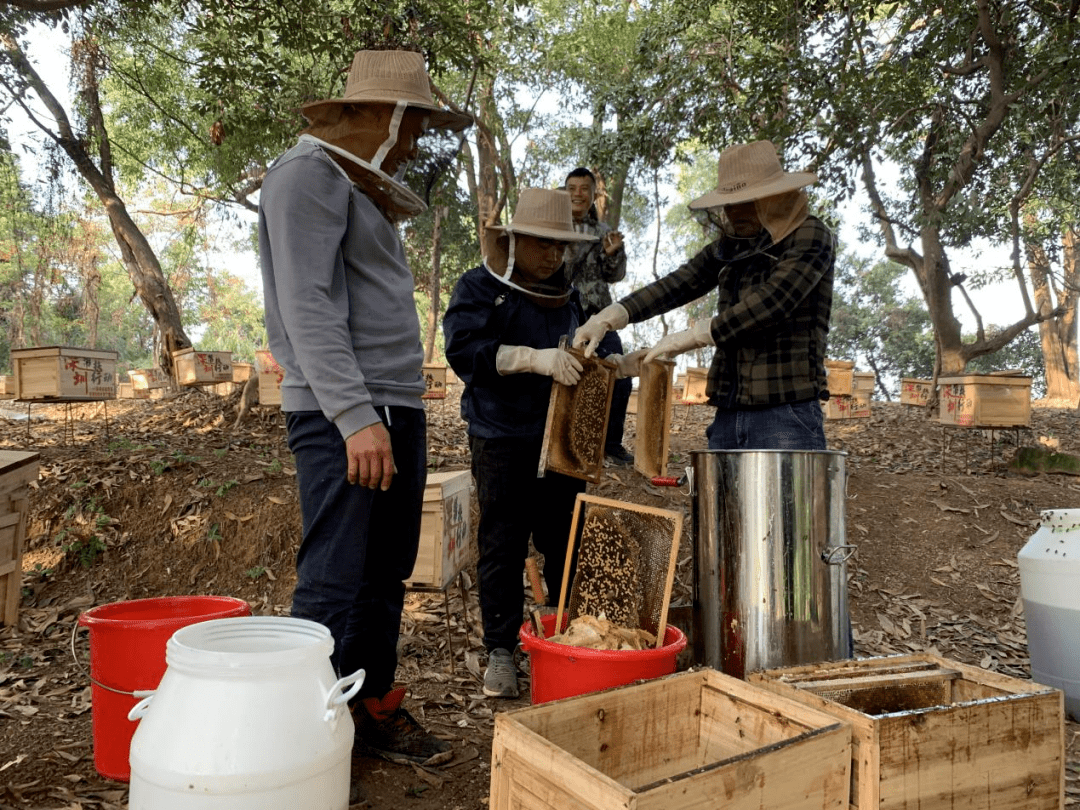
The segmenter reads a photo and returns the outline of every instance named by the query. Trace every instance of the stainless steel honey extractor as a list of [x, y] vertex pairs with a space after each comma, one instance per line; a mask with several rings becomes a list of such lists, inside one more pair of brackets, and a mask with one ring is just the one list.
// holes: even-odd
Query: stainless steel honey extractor
[[691, 484], [694, 518], [694, 640], [696, 661], [742, 679], [750, 671], [852, 657], [847, 581], [847, 561], [855, 549], [846, 543], [846, 454], [832, 451], [692, 451]]

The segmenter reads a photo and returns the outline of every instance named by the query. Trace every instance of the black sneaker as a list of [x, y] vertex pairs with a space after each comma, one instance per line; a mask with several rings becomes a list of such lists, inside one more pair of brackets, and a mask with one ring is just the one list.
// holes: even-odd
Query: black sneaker
[[620, 445], [614, 448], [608, 449], [604, 452], [606, 457], [613, 464], [619, 466], [632, 466], [634, 462], [634, 456]]
[[365, 698], [354, 705], [352, 713], [356, 728], [354, 744], [373, 754], [395, 762], [411, 762], [430, 765], [440, 764], [453, 758], [452, 744], [427, 732], [401, 704], [405, 691], [404, 687], [392, 691], [382, 698]]

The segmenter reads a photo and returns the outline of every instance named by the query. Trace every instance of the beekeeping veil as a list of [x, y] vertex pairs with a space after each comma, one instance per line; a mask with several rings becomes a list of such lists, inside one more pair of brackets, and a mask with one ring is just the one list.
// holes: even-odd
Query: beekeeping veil
[[710, 210], [745, 202], [754, 202], [758, 218], [770, 235], [774, 245], [792, 232], [808, 217], [808, 199], [802, 188], [817, 182], [817, 176], [810, 172], [786, 173], [780, 164], [775, 147], [770, 141], [762, 140], [730, 147], [721, 153], [718, 163], [718, 183], [715, 189], [692, 201], [688, 206], [693, 210]]
[[395, 219], [416, 215], [426, 209], [426, 203], [404, 183], [405, 162], [392, 177], [382, 170], [383, 161], [398, 142], [403, 117], [409, 108], [423, 111], [427, 117], [425, 129], [441, 129], [459, 131], [473, 123], [470, 116], [441, 108], [435, 103], [431, 93], [429, 78], [421, 54], [408, 51], [359, 51], [354, 55], [342, 97], [312, 102], [301, 107], [310, 124], [300, 138], [315, 143], [330, 152], [351, 180], [363, 188], [388, 215]]
[[566, 302], [569, 295], [569, 279], [564, 265], [546, 284], [529, 283], [515, 269], [515, 235], [522, 234], [565, 242], [595, 241], [597, 236], [578, 232], [574, 229], [570, 196], [565, 190], [527, 188], [520, 191], [517, 207], [509, 225], [490, 224], [485, 227], [500, 236], [485, 257], [485, 265], [489, 272], [509, 286], [527, 294], [531, 299], [543, 305], [558, 306]]

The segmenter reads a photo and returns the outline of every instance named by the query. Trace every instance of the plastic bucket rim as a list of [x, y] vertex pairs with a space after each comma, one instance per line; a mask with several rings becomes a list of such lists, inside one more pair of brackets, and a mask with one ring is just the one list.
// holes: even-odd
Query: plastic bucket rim
[[[103, 628], [121, 626], [136, 628], [166, 627], [171, 623], [180, 622], [189, 623], [190, 619], [200, 616], [218, 614], [225, 610], [246, 610], [250, 612], [250, 603], [236, 597], [209, 595], [179, 595], [112, 602], [90, 608], [79, 615], [77, 621], [79, 625], [90, 628], [99, 627]], [[193, 605], [201, 604], [215, 609], [197, 613], [179, 614], [149, 618], [114, 616], [108, 614], [143, 607], [167, 604], [180, 605], [184, 604]]]
[[[329, 658], [334, 646], [332, 635], [324, 625], [310, 620], [293, 617], [249, 616], [207, 620], [180, 628], [167, 641], [165, 654], [168, 665], [197, 671], [220, 670], [238, 671], [253, 668], [265, 670], [291, 666], [316, 659]], [[297, 644], [258, 650], [232, 650], [199, 646], [215, 641], [219, 643], [241, 638], [249, 640], [253, 638], [284, 640], [293, 639]]]
[[530, 654], [534, 651], [552, 653], [564, 658], [574, 657], [580, 660], [609, 661], [614, 657], [631, 661], [649, 661], [659, 658], [666, 658], [673, 654], [678, 655], [687, 645], [688, 641], [684, 631], [672, 624], [668, 624], [665, 629], [664, 644], [642, 650], [601, 650], [562, 644], [537, 637], [529, 622], [525, 622], [518, 633], [523, 649]]

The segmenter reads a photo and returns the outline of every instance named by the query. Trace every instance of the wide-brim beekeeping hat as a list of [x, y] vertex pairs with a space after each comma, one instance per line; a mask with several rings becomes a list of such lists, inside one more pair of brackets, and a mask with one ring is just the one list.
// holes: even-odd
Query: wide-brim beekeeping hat
[[428, 127], [432, 129], [446, 129], [457, 132], [474, 123], [470, 115], [455, 112], [439, 107], [433, 98], [423, 56], [417, 52], [388, 50], [384, 51], [361, 50], [355, 53], [342, 97], [314, 101], [302, 106], [300, 111], [311, 121], [318, 110], [332, 105], [349, 105], [371, 103], [382, 103], [395, 105], [404, 102], [407, 106], [429, 111]]
[[505, 232], [511, 234], [522, 234], [566, 242], [596, 241], [597, 236], [579, 232], [574, 229], [570, 196], [565, 190], [527, 188], [521, 190], [516, 209], [509, 225], [488, 225], [492, 230]]
[[705, 209], [747, 202], [795, 190], [817, 182], [817, 175], [811, 172], [786, 173], [780, 163], [775, 147], [770, 141], [761, 140], [728, 147], [721, 154], [718, 161], [718, 181], [715, 189], [689, 203], [690, 209]]

